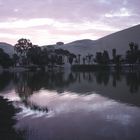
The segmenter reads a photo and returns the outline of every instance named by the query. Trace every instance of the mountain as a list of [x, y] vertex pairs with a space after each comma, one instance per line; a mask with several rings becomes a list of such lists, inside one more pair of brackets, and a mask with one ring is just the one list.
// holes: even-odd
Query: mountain
[[94, 54], [99, 51], [107, 50], [111, 56], [112, 52], [112, 49], [115, 48], [116, 48], [118, 54], [126, 55], [125, 54], [126, 50], [130, 49], [129, 48], [129, 43], [132, 42], [138, 43], [140, 46], [140, 25], [138, 25], [133, 27], [114, 33], [104, 37], [97, 40], [90, 40], [88, 39], [75, 41], [64, 45], [57, 45], [56, 47], [68, 50], [73, 53], [78, 54], [87, 55], [88, 53], [93, 54]]
[[140, 46], [140, 25], [138, 25], [133, 27], [117, 32], [102, 38], [98, 40], [98, 44], [102, 50], [105, 49], [109, 50], [109, 51], [113, 49], [114, 48], [116, 48], [118, 53], [122, 54], [126, 53], [124, 52], [129, 49], [129, 43], [132, 42], [138, 43]]
[[[113, 47], [114, 48], [116, 48], [118, 54], [125, 55], [126, 50], [130, 49], [129, 48], [129, 43], [132, 42], [138, 43], [140, 46], [140, 25], [138, 25], [133, 27], [114, 33], [104, 37], [97, 40], [93, 40], [87, 39], [75, 41], [67, 44], [61, 45], [55, 45], [55, 48], [61, 48], [69, 51], [75, 54], [87, 55], [88, 54], [94, 54], [94, 56], [96, 52], [101, 51], [107, 50], [111, 56]], [[6, 43], [0, 42], [0, 48], [1, 48], [7, 53], [11, 56], [13, 53], [14, 55], [14, 47], [11, 45]]]
[[1, 42], [0, 43], [0, 48], [4, 50], [3, 51], [11, 56], [14, 54], [14, 47], [11, 45], [7, 43]]

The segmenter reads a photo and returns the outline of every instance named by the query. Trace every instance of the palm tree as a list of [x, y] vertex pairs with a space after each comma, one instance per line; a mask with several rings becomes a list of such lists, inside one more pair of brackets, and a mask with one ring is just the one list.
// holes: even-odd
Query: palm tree
[[134, 49], [136, 53], [137, 52], [139, 48], [139, 46], [136, 42], [134, 45]]
[[104, 50], [103, 55], [103, 62], [104, 64], [108, 64], [110, 59], [109, 56], [108, 51]]
[[112, 49], [112, 51], [113, 63], [115, 62], [116, 54], [116, 49]]
[[72, 66], [73, 61], [73, 57], [70, 55], [68, 59], [69, 62]]
[[78, 54], [78, 62], [80, 65], [81, 55], [81, 54]]
[[134, 42], [130, 42], [129, 45], [131, 52], [135, 51], [134, 50], [134, 47], [135, 43]]
[[83, 64], [85, 64], [85, 60], [86, 60], [84, 56], [83, 58]]
[[92, 54], [88, 54], [87, 56], [88, 62], [88, 64], [90, 64], [93, 56]]

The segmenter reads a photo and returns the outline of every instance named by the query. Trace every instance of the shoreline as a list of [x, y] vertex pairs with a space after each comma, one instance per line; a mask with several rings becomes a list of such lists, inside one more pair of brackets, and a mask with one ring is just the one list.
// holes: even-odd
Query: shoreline
[[129, 72], [133, 71], [131, 72], [136, 71], [140, 71], [140, 65], [137, 64], [133, 65], [129, 64], [131, 65], [127, 64], [121, 65], [106, 65], [92, 64], [88, 64], [90, 65], [86, 64], [86, 65], [82, 64], [80, 65], [72, 65], [72, 68], [70, 68], [74, 71], [96, 71], [100, 70], [100, 71], [104, 70], [111, 71], [127, 71], [125, 72], [131, 71]]
[[[130, 65], [132, 64], [116, 65], [107, 65], [91, 64], [76, 64], [72, 65], [69, 69], [72, 71], [96, 71], [101, 70], [116, 71], [127, 71], [125, 72], [131, 71], [129, 72], [133, 71], [131, 72], [136, 71], [140, 71], [140, 65], [138, 64]], [[55, 67], [52, 69], [47, 68], [44, 66], [45, 67], [41, 67], [45, 69], [41, 69], [39, 66], [33, 67], [30, 66], [28, 67], [19, 66], [17, 67], [4, 68], [0, 67], [0, 74], [4, 72], [22, 72], [37, 71], [46, 71], [44, 72], [55, 71], [60, 70], [60, 67], [53, 66]], [[68, 70], [64, 68], [66, 67], [62, 67], [61, 70], [63, 69], [63, 73], [64, 72]]]

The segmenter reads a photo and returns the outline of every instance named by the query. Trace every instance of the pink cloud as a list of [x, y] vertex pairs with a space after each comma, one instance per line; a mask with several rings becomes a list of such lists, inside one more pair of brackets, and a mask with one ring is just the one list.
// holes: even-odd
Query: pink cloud
[[[30, 0], [26, 1], [20, 0], [0, 0], [0, 30], [1, 34], [0, 39], [2, 42], [4, 37], [6, 42], [10, 40], [9, 44], [10, 43], [17, 41], [9, 35], [15, 33], [20, 36], [28, 36], [32, 39], [41, 42], [44, 38], [48, 39], [48, 43], [53, 43], [59, 41], [60, 37], [63, 37], [61, 40], [67, 41], [71, 41], [75, 40], [74, 36], [78, 35], [84, 37], [87, 35], [87, 38], [94, 39], [94, 36], [99, 37], [115, 32], [116, 30], [120, 30], [140, 23], [140, 8], [139, 10], [140, 0], [109, 0], [111, 1], [105, 0]], [[65, 39], [63, 35], [68, 36]], [[77, 39], [81, 39], [78, 36]], [[41, 40], [36, 39], [37, 37]], [[42, 42], [46, 43], [45, 41]]]

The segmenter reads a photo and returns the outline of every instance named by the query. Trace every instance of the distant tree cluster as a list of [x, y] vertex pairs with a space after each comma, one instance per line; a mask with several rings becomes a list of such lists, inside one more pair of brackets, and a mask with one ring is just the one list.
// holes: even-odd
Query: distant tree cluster
[[[86, 56], [82, 56], [81, 54], [76, 55], [72, 53], [71, 54], [68, 50], [64, 50], [59, 48], [56, 49], [53, 45], [46, 46], [45, 48], [42, 48], [37, 45], [33, 45], [31, 41], [23, 38], [18, 40], [14, 47], [15, 53], [11, 58], [8, 54], [6, 54], [1, 48], [0, 51], [0, 64], [2, 67], [19, 66], [29, 66], [33, 65], [45, 67], [43, 66], [50, 66], [52, 67], [56, 65], [62, 65], [65, 63], [64, 60], [66, 57], [68, 63], [72, 65], [72, 64], [85, 65], [97, 64], [98, 65], [107, 65], [114, 64], [118, 66], [122, 65], [123, 64], [129, 64], [133, 66], [135, 64], [140, 64], [140, 50], [138, 44], [131, 42], [129, 43], [129, 47], [124, 56], [126, 57], [122, 57], [122, 55], [118, 54], [117, 55], [117, 50], [114, 48], [112, 51], [112, 57], [110, 57], [108, 52], [109, 51], [105, 50], [102, 52], [96, 52], [96, 53], [95, 57], [93, 54], [87, 54]], [[62, 42], [57, 42], [57, 45], [64, 45], [64, 43]]]
[[[34, 45], [29, 41], [31, 40], [24, 39], [20, 39], [16, 45], [15, 46], [16, 55], [15, 53], [14, 57], [15, 63], [19, 63], [19, 65], [28, 65], [32, 64], [41, 66], [50, 65], [52, 66], [57, 65], [62, 65], [64, 64], [63, 60], [65, 56], [69, 58], [71, 57], [71, 58], [75, 57], [75, 55], [66, 50], [60, 49], [56, 49], [52, 50], [49, 48], [53, 48], [53, 45], [46, 46], [50, 49], [45, 48], [43, 49], [42, 50], [40, 46]], [[61, 45], [64, 43], [62, 42], [61, 42], [56, 43]]]
[[96, 53], [95, 62], [101, 64], [108, 64], [110, 60], [109, 56], [108, 51], [104, 50], [103, 54], [102, 52], [98, 52]]
[[140, 50], [138, 44], [134, 43], [135, 42], [130, 42], [129, 44], [129, 48], [126, 52], [124, 56], [123, 56], [119, 54], [117, 54], [117, 50], [115, 49], [116, 48], [112, 49], [112, 59], [109, 55], [108, 51], [106, 50], [105, 50], [102, 52], [96, 52], [96, 56], [95, 54], [94, 58], [92, 54], [87, 54], [89, 55], [85, 56], [82, 57], [83, 63], [80, 62], [81, 58], [81, 56], [82, 55], [78, 54], [75, 60], [75, 63], [78, 64], [84, 64], [82, 65], [89, 64], [93, 64], [93, 63], [101, 65], [105, 65], [114, 64], [118, 66], [122, 65], [123, 64], [129, 64], [131, 65], [136, 64], [140, 64]]
[[129, 43], [129, 45], [130, 49], [126, 52], [126, 62], [130, 64], [140, 63], [140, 52], [138, 44], [137, 44], [133, 42]]
[[13, 65], [13, 62], [9, 55], [3, 51], [4, 50], [0, 48], [0, 65], [4, 67], [5, 68], [6, 68]]

